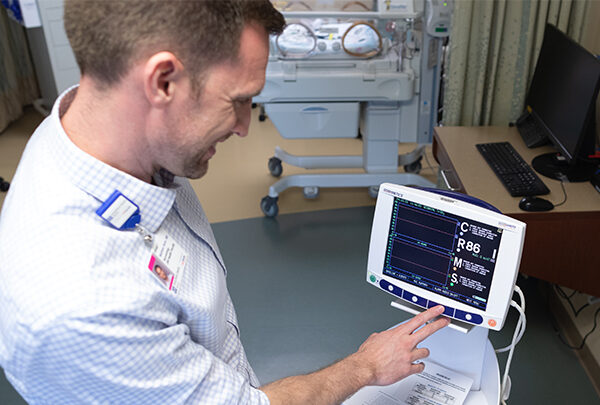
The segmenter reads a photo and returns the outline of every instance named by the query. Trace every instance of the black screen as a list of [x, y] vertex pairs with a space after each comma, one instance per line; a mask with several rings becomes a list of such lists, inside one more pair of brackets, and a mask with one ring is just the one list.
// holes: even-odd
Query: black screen
[[[592, 124], [598, 90], [600, 83], [600, 61], [552, 25], [547, 24], [535, 71], [527, 97], [526, 103], [535, 119], [542, 125], [559, 152], [569, 160], [574, 159], [579, 153], [583, 157], [594, 153], [595, 128]], [[585, 150], [580, 150], [583, 144]]]
[[420, 204], [395, 197], [391, 220], [384, 266], [383, 274], [414, 285], [482, 310], [486, 309], [502, 233], [501, 229]]

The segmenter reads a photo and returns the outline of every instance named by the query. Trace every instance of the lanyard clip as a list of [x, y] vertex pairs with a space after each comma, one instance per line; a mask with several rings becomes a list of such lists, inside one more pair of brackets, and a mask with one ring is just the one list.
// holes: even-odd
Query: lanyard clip
[[138, 206], [126, 197], [119, 191], [115, 190], [107, 200], [96, 210], [96, 214], [98, 215], [116, 229], [121, 230], [133, 229], [138, 225], [141, 220], [140, 210]]
[[138, 224], [135, 225], [135, 231], [136, 231], [142, 236], [145, 243], [149, 245], [152, 245], [153, 239], [153, 235], [146, 229], [138, 223]]
[[153, 234], [140, 225], [141, 217], [139, 207], [119, 191], [115, 190], [107, 200], [96, 210], [96, 214], [115, 228], [119, 230], [126, 230], [133, 229], [142, 236], [145, 243], [149, 245], [153, 244]]

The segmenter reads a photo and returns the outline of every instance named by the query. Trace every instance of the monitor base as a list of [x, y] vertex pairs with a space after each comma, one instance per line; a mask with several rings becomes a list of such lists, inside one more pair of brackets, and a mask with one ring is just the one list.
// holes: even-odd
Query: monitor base
[[574, 164], [570, 164], [557, 153], [546, 153], [533, 158], [532, 165], [536, 172], [547, 177], [558, 180], [567, 180], [570, 182], [582, 182], [589, 181], [592, 175], [597, 167], [597, 163], [586, 162], [579, 160]]

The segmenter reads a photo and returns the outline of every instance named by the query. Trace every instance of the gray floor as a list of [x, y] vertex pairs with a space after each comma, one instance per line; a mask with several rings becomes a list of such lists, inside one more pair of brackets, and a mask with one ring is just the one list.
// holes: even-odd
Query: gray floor
[[[237, 310], [244, 345], [251, 363], [263, 383], [286, 376], [315, 370], [353, 352], [371, 332], [385, 329], [407, 318], [404, 314], [390, 307], [390, 296], [368, 285], [364, 279], [373, 207], [367, 207], [285, 215], [275, 219], [259, 218], [214, 224], [214, 230], [228, 268], [228, 285]], [[515, 352], [511, 373], [513, 384], [509, 404], [597, 404], [599, 399], [575, 355], [558, 341], [537, 279], [519, 279], [519, 284], [526, 294], [528, 323], [526, 334]], [[496, 347], [505, 346], [511, 338], [516, 317], [511, 315], [503, 331], [490, 333], [490, 339]], [[0, 403], [9, 405], [24, 403], [3, 378], [0, 382]], [[506, 357], [499, 354], [501, 371]]]
[[[289, 375], [311, 371], [324, 366], [354, 351], [371, 332], [386, 329], [407, 317], [389, 305], [392, 297], [366, 283], [366, 261], [373, 208], [366, 207], [279, 216], [276, 220], [264, 218], [237, 221], [216, 225], [214, 229], [228, 268], [228, 285], [237, 309], [243, 341], [251, 363], [263, 383]], [[521, 279], [517, 282], [526, 294], [528, 323], [526, 332], [514, 355], [510, 373], [513, 383], [509, 404], [599, 404], [599, 398], [575, 355], [559, 341], [555, 334], [550, 313], [537, 279]], [[495, 347], [503, 347], [510, 342], [516, 321], [514, 314], [510, 314], [505, 327], [501, 332], [490, 332], [490, 339]], [[500, 370], [504, 370], [506, 354], [499, 354]]]

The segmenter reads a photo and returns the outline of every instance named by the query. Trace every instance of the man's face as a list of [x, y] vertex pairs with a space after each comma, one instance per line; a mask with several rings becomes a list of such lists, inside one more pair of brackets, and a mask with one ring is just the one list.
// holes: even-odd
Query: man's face
[[167, 275], [163, 269], [159, 266], [157, 265], [155, 268], [156, 274], [163, 280], [167, 280]]
[[180, 98], [174, 109], [175, 113], [169, 118], [170, 124], [166, 130], [166, 136], [163, 140], [162, 151], [158, 151], [160, 165], [176, 175], [192, 178], [200, 178], [207, 172], [209, 159], [216, 153], [216, 144], [224, 141], [233, 134], [241, 136], [247, 135], [250, 120], [252, 97], [260, 92], [265, 82], [265, 72], [268, 59], [268, 35], [262, 27], [247, 24], [242, 33], [238, 60], [219, 64], [209, 69], [205, 76], [199, 96], [192, 94], [191, 88], [186, 88], [188, 96], [184, 101]]

